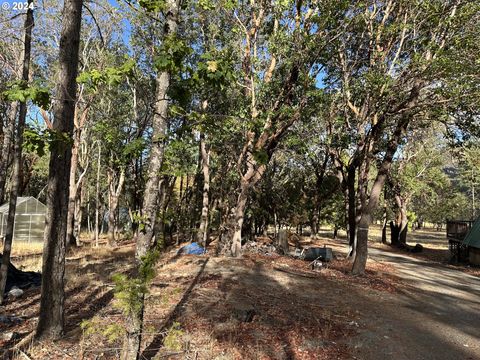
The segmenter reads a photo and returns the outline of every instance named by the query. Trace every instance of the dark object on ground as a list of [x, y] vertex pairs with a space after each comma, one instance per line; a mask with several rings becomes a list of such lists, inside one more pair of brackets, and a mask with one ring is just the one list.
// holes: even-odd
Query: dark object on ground
[[412, 253], [418, 253], [423, 251], [423, 246], [419, 244], [414, 245], [416, 246], [410, 246], [407, 248], [407, 252], [408, 251]]
[[419, 253], [423, 251], [423, 246], [421, 244], [417, 244], [409, 250], [411, 251], [409, 252], [415, 253]]
[[[41, 274], [36, 272], [25, 272], [18, 269], [12, 264], [10, 263], [8, 268], [6, 286], [5, 291], [6, 295], [11, 289], [11, 288], [15, 286], [21, 289], [26, 289], [32, 287], [37, 287], [41, 285]], [[0, 254], [0, 260], [2, 255]]]
[[304, 260], [308, 261], [321, 260], [327, 262], [332, 260], [333, 256], [332, 248], [322, 247], [324, 248], [316, 247], [311, 247], [306, 250], [303, 254], [303, 256]]
[[253, 307], [245, 306], [243, 307], [238, 307], [234, 309], [233, 308], [232, 314], [234, 318], [241, 322], [252, 322], [254, 317], [256, 313]]
[[192, 243], [187, 245], [181, 248], [180, 249], [178, 253], [178, 254], [187, 255], [201, 255], [205, 253], [205, 249], [197, 243], [195, 242]]
[[0, 325], [9, 326], [19, 324], [23, 321], [21, 318], [14, 316], [10, 316], [0, 315]]
[[413, 253], [419, 253], [423, 251], [423, 246], [420, 244], [416, 244], [415, 246], [411, 246], [406, 244], [399, 243], [397, 246], [398, 248], [403, 249], [408, 252]]

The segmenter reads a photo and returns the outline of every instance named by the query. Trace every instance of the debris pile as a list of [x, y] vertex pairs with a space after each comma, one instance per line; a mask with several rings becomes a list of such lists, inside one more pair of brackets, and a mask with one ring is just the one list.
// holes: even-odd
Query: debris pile
[[243, 251], [247, 253], [252, 253], [265, 255], [270, 256], [276, 254], [278, 254], [276, 247], [272, 244], [268, 244], [264, 242], [248, 241], [243, 247]]
[[292, 258], [302, 260], [309, 262], [308, 267], [312, 270], [320, 270], [326, 267], [329, 262], [334, 258], [332, 248], [326, 246], [322, 247], [296, 248], [285, 253], [285, 246], [280, 240], [276, 245], [271, 238], [267, 237], [256, 238], [256, 241], [248, 241], [243, 247], [243, 251], [247, 253], [270, 256], [277, 255], [286, 255]]

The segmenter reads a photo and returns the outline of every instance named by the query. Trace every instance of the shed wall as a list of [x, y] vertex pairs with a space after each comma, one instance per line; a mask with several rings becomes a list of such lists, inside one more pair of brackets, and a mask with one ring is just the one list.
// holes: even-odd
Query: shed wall
[[470, 248], [469, 253], [469, 263], [475, 265], [480, 265], [480, 249], [476, 248]]

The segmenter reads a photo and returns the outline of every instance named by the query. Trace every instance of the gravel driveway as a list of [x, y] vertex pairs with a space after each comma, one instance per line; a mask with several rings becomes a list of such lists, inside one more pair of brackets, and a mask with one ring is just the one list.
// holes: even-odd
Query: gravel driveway
[[404, 283], [408, 285], [406, 290], [402, 290], [400, 294], [392, 294], [378, 295], [370, 302], [364, 300], [356, 306], [363, 307], [360, 311], [359, 335], [352, 338], [350, 343], [356, 359], [374, 360], [392, 359], [399, 360], [408, 359], [445, 360], [480, 359], [480, 278], [435, 263], [419, 260], [402, 254], [392, 253], [377, 249], [369, 249], [369, 259], [393, 264]]

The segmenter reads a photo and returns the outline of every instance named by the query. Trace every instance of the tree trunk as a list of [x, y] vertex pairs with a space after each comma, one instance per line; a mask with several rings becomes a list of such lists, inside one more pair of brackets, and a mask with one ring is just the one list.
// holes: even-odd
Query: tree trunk
[[390, 245], [394, 246], [398, 246], [399, 236], [399, 227], [394, 221], [390, 221]]
[[349, 245], [349, 252], [348, 256], [354, 258], [356, 250], [357, 234], [356, 228], [357, 222], [356, 215], [356, 196], [355, 187], [356, 169], [354, 165], [349, 165], [347, 173], [347, 183], [348, 205], [348, 223]]
[[[136, 251], [136, 257], [139, 258], [149, 250], [154, 233], [155, 224], [157, 217], [157, 213], [158, 193], [160, 181], [160, 170], [163, 162], [164, 152], [164, 138], [167, 130], [168, 102], [167, 92], [170, 84], [170, 74], [165, 71], [158, 74], [156, 81], [156, 96], [155, 113], [153, 121], [152, 143], [147, 173], [147, 179], [145, 187], [142, 213], [144, 225], [144, 228], [138, 236]], [[167, 36], [176, 33], [177, 25], [178, 5], [175, 0], [167, 0], [168, 13], [165, 34]]]
[[18, 196], [22, 196], [28, 191], [29, 185], [33, 175], [35, 163], [36, 163], [36, 159], [31, 157], [27, 155], [28, 156], [23, 156], [22, 161], [22, 163], [20, 169], [20, 181], [19, 185]]
[[115, 177], [111, 168], [108, 172], [109, 192], [109, 205], [108, 228], [108, 245], [112, 247], [118, 246], [117, 245], [115, 237], [115, 232], [117, 225], [117, 219], [116, 212], [117, 214], [119, 200], [125, 179], [125, 169], [122, 168], [120, 172], [119, 178], [116, 188], [115, 185]]
[[314, 238], [316, 238], [318, 234], [318, 225], [319, 221], [318, 216], [318, 212], [315, 208], [311, 221], [311, 236]]
[[362, 209], [358, 226], [357, 237], [357, 250], [352, 270], [352, 273], [356, 275], [364, 275], [368, 253], [368, 239], [369, 227], [372, 221], [372, 215], [377, 207], [381, 193], [392, 164], [394, 156], [397, 150], [400, 139], [405, 132], [408, 126], [410, 118], [409, 117], [400, 119], [390, 140], [388, 143], [384, 157], [379, 167], [377, 175], [372, 187], [368, 201]]
[[274, 209], [273, 216], [274, 214], [274, 230], [273, 234], [274, 238], [276, 238], [278, 233], [277, 229], [278, 221], [277, 213]]
[[207, 244], [208, 222], [209, 218], [209, 205], [210, 173], [209, 169], [210, 157], [210, 152], [205, 143], [205, 137], [203, 133], [200, 136], [200, 149], [202, 161], [203, 181], [203, 187], [202, 208], [200, 224], [197, 235], [197, 242], [201, 244], [205, 247]]
[[244, 219], [245, 211], [248, 198], [248, 193], [249, 187], [246, 182], [242, 181], [240, 194], [238, 196], [234, 214], [233, 223], [233, 235], [232, 235], [230, 251], [232, 256], [236, 257], [240, 256], [241, 252], [241, 248], [242, 230]]
[[232, 256], [237, 257], [241, 255], [241, 248], [242, 230], [248, 197], [251, 188], [260, 180], [265, 170], [266, 166], [257, 164], [251, 153], [248, 156], [248, 169], [242, 177], [240, 187], [240, 192], [237, 199], [233, 219], [233, 227], [232, 225], [233, 232], [230, 250]]
[[314, 238], [317, 236], [319, 228], [318, 223], [319, 225], [319, 218], [320, 208], [322, 200], [320, 195], [325, 178], [330, 158], [328, 154], [330, 153], [330, 149], [327, 147], [322, 165], [320, 166], [315, 166], [314, 171], [316, 180], [315, 185], [315, 192], [313, 198], [313, 214], [311, 223], [312, 229], [312, 235]]
[[78, 196], [78, 190], [82, 183], [82, 178], [85, 174], [86, 170], [81, 174], [77, 183], [77, 172], [79, 160], [79, 151], [81, 144], [81, 135], [83, 126], [87, 115], [88, 109], [85, 109], [82, 114], [81, 119], [78, 118], [79, 107], [77, 105], [75, 113], [75, 125], [72, 151], [69, 186], [69, 195], [67, 219], [67, 246], [76, 246], [80, 245], [79, 240], [74, 235], [76, 205]]
[[333, 233], [333, 239], [337, 239], [338, 235], [338, 231], [339, 229], [337, 225], [335, 223]]
[[12, 145], [12, 139], [14, 135], [16, 123], [16, 119], [18, 110], [18, 103], [14, 102], [11, 106], [9, 115], [8, 119], [10, 122], [7, 126], [4, 135], [3, 140], [2, 155], [0, 158], [0, 204], [4, 204], [3, 203], [5, 199], [6, 182], [8, 175], [8, 167], [10, 160], [10, 156]]
[[[164, 139], [167, 130], [168, 102], [168, 97], [167, 93], [170, 85], [170, 75], [168, 71], [163, 71], [157, 74], [156, 83], [156, 99], [152, 133], [152, 144], [147, 173], [142, 212], [142, 218], [144, 229], [140, 231], [137, 239], [135, 256], [138, 265], [142, 257], [144, 257], [150, 249], [154, 233], [157, 215], [157, 209], [159, 194], [160, 172], [163, 161], [164, 151]], [[138, 359], [141, 341], [144, 305], [144, 296], [142, 296], [140, 310], [136, 313], [132, 313], [127, 320], [127, 329], [121, 356], [122, 360]], [[175, 35], [177, 31], [180, 3], [176, 0], [166, 0], [164, 14], [165, 14], [164, 37]]]
[[[47, 201], [47, 211], [43, 258], [41, 297], [39, 317], [36, 333], [37, 338], [59, 338], [64, 332], [64, 283], [65, 261], [66, 235], [69, 188], [71, 149], [70, 141], [64, 141], [58, 140], [51, 148], [49, 171]], [[65, 134], [68, 138], [72, 137], [77, 85], [76, 80], [78, 70], [81, 18], [83, 0], [65, 0], [64, 4], [61, 36], [60, 43], [58, 73], [58, 83], [56, 91], [57, 100], [54, 105], [54, 115], [53, 130], [58, 134]]]
[[402, 217], [400, 229], [399, 239], [400, 243], [404, 246], [406, 246], [407, 240], [408, 224], [408, 220], [406, 214], [406, 210], [404, 213], [402, 210]]
[[[4, 246], [0, 269], [0, 305], [3, 301], [9, 264], [14, 231], [17, 199], [20, 182], [21, 181], [20, 174], [21, 174], [23, 133], [25, 125], [27, 112], [27, 106], [26, 102], [20, 102], [19, 118], [15, 136], [15, 144], [12, 181], [10, 189], [9, 206], [9, 210], [7, 220], [7, 226], [5, 235]], [[22, 80], [28, 83], [30, 66], [31, 50], [32, 30], [34, 23], [33, 10], [29, 8], [27, 14], [25, 21], [24, 52], [22, 75]], [[27, 3], [30, 5], [32, 0]]]
[[[392, 164], [393, 160], [401, 139], [404, 135], [409, 125], [412, 116], [408, 114], [404, 114], [397, 122], [394, 130], [390, 138], [387, 143], [385, 154], [381, 163], [379, 166], [376, 178], [373, 184], [368, 200], [362, 208], [362, 214], [360, 214], [359, 229], [357, 236], [357, 244], [358, 246], [352, 270], [352, 274], [364, 275], [368, 253], [368, 234], [373, 212], [376, 210], [382, 189], [384, 185]], [[407, 111], [415, 106], [418, 101], [421, 89], [424, 83], [422, 79], [416, 79], [411, 89], [409, 97], [396, 111]]]
[[98, 247], [99, 243], [99, 239], [100, 227], [99, 223], [100, 201], [100, 180], [101, 158], [101, 144], [99, 140], [98, 141], [98, 154], [97, 163], [96, 186], [96, 190], [95, 213], [95, 246]]
[[387, 219], [384, 213], [382, 224], [382, 235], [381, 240], [382, 244], [387, 244]]
[[[88, 186], [86, 187], [87, 195], [86, 194], [87, 202], [87, 231], [90, 235], [92, 234], [91, 219], [90, 214], [91, 216], [90, 209], [90, 199], [89, 195]], [[93, 239], [94, 237], [95, 236], [91, 237]]]
[[402, 247], [406, 246], [408, 226], [407, 209], [407, 205], [405, 200], [399, 195], [395, 195], [395, 199], [398, 209], [397, 223], [396, 226], [398, 229], [397, 237], [398, 236], [396, 243]]
[[66, 234], [67, 247], [77, 245], [77, 241], [73, 235], [74, 229], [75, 202], [76, 198], [76, 175], [78, 164], [78, 151], [80, 144], [80, 130], [76, 129], [74, 133], [74, 140], [72, 149], [71, 164], [70, 172], [69, 189], [68, 209], [67, 214], [67, 236]]
[[387, 242], [387, 224], [388, 220], [387, 215], [387, 199], [386, 201], [387, 196], [387, 192], [385, 189], [384, 194], [384, 204], [383, 209], [382, 228], [382, 236], [381, 240], [382, 244], [386, 244]]
[[156, 227], [154, 230], [154, 241], [152, 246], [156, 248], [165, 248], [165, 213], [168, 207], [169, 197], [167, 197], [167, 193], [171, 194], [172, 188], [168, 176], [164, 176], [164, 178], [160, 180], [159, 190], [161, 197], [159, 200], [158, 207], [160, 210], [160, 215], [161, 221], [156, 221]]
[[74, 225], [73, 228], [73, 237], [78, 240], [77, 241], [77, 245], [79, 244], [78, 241], [80, 236], [82, 221], [83, 212], [84, 204], [85, 197], [83, 189], [82, 190], [83, 180], [77, 191], [78, 191], [75, 203]]
[[288, 254], [289, 248], [288, 240], [288, 236], [287, 231], [283, 230], [281, 230], [278, 235], [277, 244], [278, 249], [280, 250], [282, 254]]

